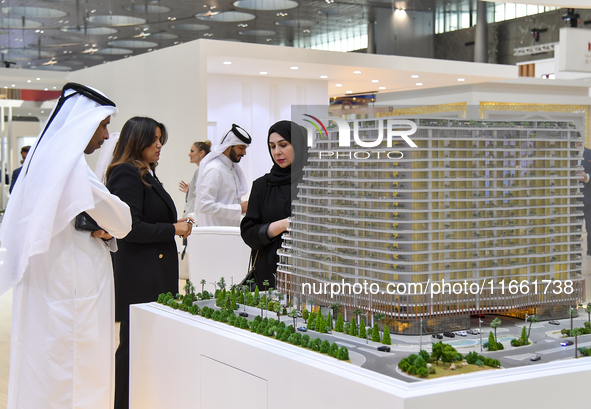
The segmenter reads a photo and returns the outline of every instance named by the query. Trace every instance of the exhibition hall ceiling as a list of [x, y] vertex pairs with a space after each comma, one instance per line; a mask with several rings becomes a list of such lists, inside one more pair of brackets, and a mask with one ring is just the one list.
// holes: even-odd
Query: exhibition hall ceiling
[[[86, 0], [3, 0], [0, 4], [0, 46], [3, 65], [20, 68], [32, 68], [59, 71], [70, 71], [140, 54], [201, 38], [276, 45], [289, 45], [314, 36], [339, 33], [354, 27], [364, 31], [368, 21], [372, 21], [379, 10], [398, 8], [410, 10], [427, 11], [444, 2], [437, 0], [411, 0], [407, 1], [373, 0], [209, 0], [202, 1], [182, 0], [128, 0], [122, 1]], [[445, 0], [446, 5], [463, 3], [470, 0]], [[552, 0], [536, 0], [536, 5]], [[564, 0], [553, 0], [559, 3]]]

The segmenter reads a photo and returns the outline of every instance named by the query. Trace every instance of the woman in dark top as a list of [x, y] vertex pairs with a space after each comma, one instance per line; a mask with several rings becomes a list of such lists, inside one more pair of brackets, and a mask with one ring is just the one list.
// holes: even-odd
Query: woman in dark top
[[124, 239], [117, 240], [118, 252], [112, 253], [115, 282], [115, 311], [116, 321], [121, 321], [120, 344], [116, 352], [115, 409], [127, 409], [129, 405], [128, 395], [129, 379], [129, 305], [153, 301], [162, 293], [171, 292], [175, 295], [178, 291], [178, 259], [175, 234], [186, 238], [192, 231], [192, 221], [186, 218], [177, 221], [176, 209], [173, 201], [155, 175], [155, 171], [162, 147], [166, 142], [168, 137], [164, 125], [150, 118], [134, 117], [127, 121], [123, 127], [110, 164], [106, 172], [107, 188], [130, 207], [132, 219], [132, 230]]
[[277, 251], [281, 246], [282, 240], [280, 235], [288, 229], [291, 212], [291, 201], [297, 199], [297, 186], [303, 176], [303, 168], [307, 163], [307, 133], [306, 129], [291, 121], [280, 121], [270, 127], [268, 134], [268, 144], [269, 152], [274, 163], [271, 172], [254, 181], [251, 191], [248, 208], [245, 216], [241, 223], [241, 234], [244, 241], [253, 250], [251, 258], [255, 265], [256, 275], [256, 284], [262, 289], [264, 280], [269, 280], [269, 287], [275, 287], [275, 277], [278, 259]]

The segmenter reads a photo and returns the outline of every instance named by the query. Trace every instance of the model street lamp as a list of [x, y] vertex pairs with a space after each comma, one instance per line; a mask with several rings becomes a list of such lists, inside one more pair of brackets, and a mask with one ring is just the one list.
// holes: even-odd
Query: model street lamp
[[480, 345], [481, 353], [483, 352], [482, 337], [481, 324], [484, 322], [479, 318], [478, 317], [479, 323], [479, 327], [480, 341]]

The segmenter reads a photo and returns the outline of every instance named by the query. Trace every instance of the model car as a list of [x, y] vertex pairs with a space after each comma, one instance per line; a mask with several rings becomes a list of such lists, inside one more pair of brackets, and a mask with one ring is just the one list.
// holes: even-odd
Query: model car
[[443, 335], [441, 334], [432, 334], [432, 338], [441, 339], [443, 339]]
[[377, 347], [378, 352], [379, 351], [386, 352], [390, 352], [391, 348], [388, 346], [381, 346]]
[[452, 332], [445, 332], [442, 334], [446, 337], [454, 338], [455, 336], [456, 335]]
[[467, 336], [467, 332], [465, 331], [456, 331], [455, 334], [459, 336], [463, 336], [463, 337]]
[[301, 326], [302, 327], [297, 327], [297, 330], [302, 332], [306, 332], [307, 331], [307, 327]]
[[470, 329], [466, 331], [466, 333], [471, 335], [475, 335], [478, 333], [474, 331], [475, 330]]
[[530, 357], [531, 362], [532, 361], [538, 361], [542, 358], [540, 357], [542, 356], [535, 354]]
[[249, 315], [249, 314], [245, 312], [241, 312], [240, 311], [239, 316], [244, 317], [248, 317]]
[[573, 345], [573, 341], [568, 340], [566, 341], [561, 342], [561, 344], [559, 345], [564, 346], [568, 346]]
[[559, 325], [559, 321], [555, 320], [551, 320], [550, 322], [549, 320], [549, 324], [554, 325]]

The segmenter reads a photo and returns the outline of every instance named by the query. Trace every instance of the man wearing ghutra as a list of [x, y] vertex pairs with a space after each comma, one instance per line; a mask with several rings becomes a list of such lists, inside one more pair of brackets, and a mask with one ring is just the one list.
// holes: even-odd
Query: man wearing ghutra
[[[0, 294], [13, 287], [13, 298], [8, 408], [79, 409], [101, 409], [112, 407], [114, 395], [114, 291], [112, 265], [109, 250], [116, 250], [116, 242], [111, 237], [125, 237], [132, 227], [129, 207], [106, 189], [87, 165], [84, 156], [98, 149], [109, 136], [107, 129], [111, 115], [116, 114], [115, 104], [99, 92], [78, 84], [68, 83], [63, 87], [62, 94], [45, 127], [26, 159], [8, 205], [0, 231], [0, 240], [7, 253], [0, 272]], [[80, 212], [87, 212], [102, 229], [94, 232], [75, 230], [75, 218]]]
[[226, 133], [220, 145], [214, 147], [208, 155], [201, 161], [197, 184], [197, 194], [195, 210], [198, 216], [197, 226], [239, 226], [241, 214], [245, 213], [248, 205], [247, 201], [241, 202], [241, 197], [249, 191], [246, 179], [238, 164], [242, 157], [246, 155], [246, 149], [252, 140], [249, 134], [242, 128], [233, 124], [231, 130]]

